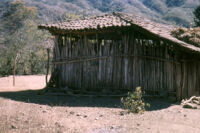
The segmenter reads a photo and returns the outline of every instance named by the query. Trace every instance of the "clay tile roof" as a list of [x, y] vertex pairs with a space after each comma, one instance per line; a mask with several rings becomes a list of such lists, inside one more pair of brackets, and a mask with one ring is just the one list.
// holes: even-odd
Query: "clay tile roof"
[[39, 26], [39, 28], [44, 29], [51, 30], [49, 29], [66, 30], [76, 30], [93, 29], [98, 29], [110, 27], [121, 26], [130, 26], [130, 23], [125, 22], [127, 21], [122, 20], [118, 17], [113, 15], [114, 14], [106, 14], [106, 15], [90, 18], [88, 18], [80, 20], [74, 20], [67, 22], [65, 22], [57, 24], [44, 24]]
[[74, 20], [67, 22], [60, 23], [56, 24], [43, 24], [39, 26], [39, 28], [44, 29], [51, 30], [49, 29], [66, 30], [76, 30], [93, 29], [98, 29], [110, 27], [121, 26], [130, 26], [130, 23], [125, 22], [127, 21], [122, 20], [118, 17], [113, 15], [114, 14], [106, 14], [106, 15], [90, 18], [83, 19], [79, 20]]
[[104, 15], [91, 18], [87, 18], [78, 20], [74, 20], [66, 22], [59, 23], [53, 24], [44, 24], [37, 26], [41, 29], [45, 29], [50, 31], [53, 30], [53, 31], [58, 30], [62, 30], [67, 32], [72, 31], [78, 31], [91, 29], [89, 30], [95, 30], [112, 27], [122, 27], [120, 26], [130, 27], [130, 26], [139, 28], [144, 31], [149, 33], [159, 38], [165, 39], [166, 40], [175, 44], [177, 44], [177, 46], [180, 46], [185, 49], [195, 52], [200, 52], [200, 48], [190, 44], [184, 42], [172, 36], [171, 33], [175, 28], [174, 26], [157, 23], [151, 21], [142, 17], [129, 14], [115, 13], [111, 14], [106, 14]]
[[143, 17], [128, 14], [114, 13], [115, 16], [117, 16], [122, 19], [125, 20], [130, 23], [134, 26], [134, 25], [139, 27], [152, 34], [160, 38], [167, 40], [180, 46], [185, 49], [195, 52], [200, 52], [200, 48], [195, 46], [182, 41], [174, 37], [171, 33], [176, 27], [172, 26], [173, 25], [168, 25], [157, 23], [154, 22], [147, 19], [141, 18]]

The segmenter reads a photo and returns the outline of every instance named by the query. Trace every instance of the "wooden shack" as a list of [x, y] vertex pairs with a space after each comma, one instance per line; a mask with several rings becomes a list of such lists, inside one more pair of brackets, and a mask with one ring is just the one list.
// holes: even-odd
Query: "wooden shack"
[[109, 90], [114, 93], [116, 92], [132, 90], [138, 86], [140, 86], [148, 93], [158, 94], [163, 91], [167, 91], [169, 95], [174, 94], [180, 99], [194, 95], [200, 95], [200, 48], [186, 43], [175, 38], [171, 35], [171, 31], [175, 28], [172, 26], [156, 23], [138, 16], [128, 14], [114, 13], [95, 17], [53, 24], [44, 24], [39, 26], [40, 29], [45, 29], [55, 36], [55, 40], [53, 64], [53, 69], [51, 77], [51, 81], [54, 87], [63, 87], [67, 86], [70, 88], [82, 90], [93, 91]]

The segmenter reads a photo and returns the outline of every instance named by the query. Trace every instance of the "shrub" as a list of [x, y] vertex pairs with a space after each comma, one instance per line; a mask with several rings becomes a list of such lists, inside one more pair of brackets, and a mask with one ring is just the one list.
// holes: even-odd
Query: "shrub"
[[184, 27], [176, 29], [171, 32], [172, 36], [173, 36], [179, 39], [180, 40], [181, 40], [187, 43], [191, 44], [195, 46], [200, 47], [200, 29], [199, 27], [193, 28], [182, 28]]
[[145, 107], [150, 107], [150, 104], [149, 103], [145, 103], [142, 98], [142, 92], [141, 87], [137, 87], [135, 91], [132, 92], [128, 92], [128, 96], [124, 98], [121, 98], [121, 101], [123, 105], [123, 108], [128, 110], [129, 112], [134, 113], [143, 113], [145, 111]]

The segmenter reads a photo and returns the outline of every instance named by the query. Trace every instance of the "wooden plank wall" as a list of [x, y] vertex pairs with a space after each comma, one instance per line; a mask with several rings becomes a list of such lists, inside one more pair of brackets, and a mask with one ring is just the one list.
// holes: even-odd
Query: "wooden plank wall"
[[98, 34], [88, 37], [86, 34], [75, 38], [71, 35], [61, 36], [56, 36], [54, 51], [54, 68], [60, 69], [59, 80], [59, 86], [67, 86], [73, 88], [78, 88], [84, 90], [96, 90], [109, 89], [112, 91], [125, 90], [132, 90], [141, 85], [144, 91], [158, 93], [161, 91], [165, 90], [169, 92], [176, 92], [176, 94], [179, 99], [192, 95], [194, 91], [199, 92], [200, 85], [199, 83], [200, 75], [199, 63], [182, 63], [176, 61], [172, 46], [161, 41], [144, 39], [137, 35], [137, 37], [133, 32], [128, 34], [122, 35], [121, 39], [117, 40], [111, 39], [100, 39]]
[[199, 83], [200, 79], [200, 62], [194, 61], [183, 61], [182, 64], [182, 88], [177, 90], [178, 94], [179, 97], [179, 94], [181, 98], [185, 98], [190, 97], [195, 95], [198, 96], [200, 95], [200, 81]]

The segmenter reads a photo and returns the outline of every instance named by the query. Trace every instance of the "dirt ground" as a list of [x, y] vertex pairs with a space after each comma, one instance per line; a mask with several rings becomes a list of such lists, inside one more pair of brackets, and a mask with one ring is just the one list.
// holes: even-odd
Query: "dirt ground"
[[180, 105], [170, 103], [169, 101], [161, 99], [144, 99], [151, 104], [151, 108], [143, 114], [128, 114], [120, 108], [120, 98], [98, 97], [75, 97], [57, 94], [48, 93], [44, 95], [37, 95], [39, 89], [43, 88], [45, 85], [45, 76], [18, 76], [16, 80], [16, 86], [12, 88], [12, 77], [8, 77], [0, 78], [0, 133], [200, 133], [200, 110], [183, 109]]

